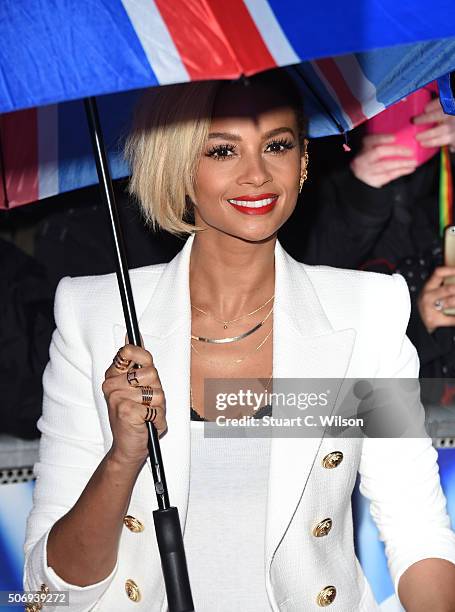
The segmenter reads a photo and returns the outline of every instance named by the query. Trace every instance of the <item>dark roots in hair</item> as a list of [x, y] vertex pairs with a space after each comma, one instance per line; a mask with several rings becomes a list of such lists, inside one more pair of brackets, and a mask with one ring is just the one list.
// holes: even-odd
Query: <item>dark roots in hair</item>
[[298, 129], [298, 136], [300, 147], [303, 148], [305, 138], [307, 137], [308, 127], [308, 121], [305, 115], [303, 99], [301, 93], [297, 84], [288, 72], [283, 68], [275, 68], [247, 77], [243, 75], [231, 82], [241, 83], [246, 87], [253, 84], [261, 85], [280, 92], [283, 98], [289, 101], [289, 105], [293, 108], [296, 114]]

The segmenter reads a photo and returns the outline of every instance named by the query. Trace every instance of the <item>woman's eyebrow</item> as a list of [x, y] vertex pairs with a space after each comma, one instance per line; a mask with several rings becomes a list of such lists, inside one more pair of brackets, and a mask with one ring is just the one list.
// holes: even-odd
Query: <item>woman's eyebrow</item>
[[[226, 132], [211, 132], [207, 138], [210, 139], [222, 138], [226, 140], [238, 141], [242, 140], [241, 136], [237, 134]], [[288, 127], [279, 127], [266, 132], [263, 136], [264, 139], [269, 138], [276, 135], [287, 132], [294, 136], [294, 133], [292, 129]]]

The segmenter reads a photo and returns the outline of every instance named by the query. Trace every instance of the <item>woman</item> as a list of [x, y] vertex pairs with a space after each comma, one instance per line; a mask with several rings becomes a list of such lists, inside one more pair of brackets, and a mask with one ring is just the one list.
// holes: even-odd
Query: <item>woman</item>
[[350, 498], [358, 470], [388, 552], [391, 574], [404, 606], [410, 611], [454, 609], [455, 546], [437, 473], [436, 454], [429, 439], [381, 440], [310, 438], [205, 439], [196, 418], [208, 418], [213, 407], [204, 404], [204, 378], [262, 378], [313, 378], [354, 376], [415, 377], [419, 368], [415, 351], [405, 335], [410, 303], [403, 278], [304, 266], [288, 256], [277, 240], [277, 231], [291, 215], [308, 169], [300, 97], [285, 73], [277, 69], [252, 78], [247, 88], [243, 83], [208, 82], [162, 87], [145, 98], [127, 147], [133, 173], [131, 185], [151, 223], [174, 233], [193, 232], [180, 253], [168, 264], [138, 269], [131, 275], [145, 349], [127, 345], [114, 276], [62, 280], [56, 298], [56, 328], [46, 375], [41, 448], [33, 510], [29, 519], [26, 545], [25, 586], [29, 589], [69, 590], [71, 611], [166, 610], [164, 587], [151, 516], [156, 500], [148, 466], [145, 418], [153, 421], [159, 432], [171, 502], [179, 508], [196, 611], [302, 611], [332, 605], [335, 611], [378, 609], [354, 552]]

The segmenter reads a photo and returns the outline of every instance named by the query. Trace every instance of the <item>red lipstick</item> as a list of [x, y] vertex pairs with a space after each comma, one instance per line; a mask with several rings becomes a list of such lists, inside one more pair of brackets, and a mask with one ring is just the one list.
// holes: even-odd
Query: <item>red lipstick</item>
[[[274, 208], [279, 196], [277, 194], [270, 193], [255, 195], [244, 195], [229, 199], [228, 203], [241, 213], [249, 215], [260, 215], [268, 213]], [[269, 200], [269, 203], [258, 207], [244, 205], [235, 203], [233, 200], [240, 202], [257, 202], [261, 200]]]

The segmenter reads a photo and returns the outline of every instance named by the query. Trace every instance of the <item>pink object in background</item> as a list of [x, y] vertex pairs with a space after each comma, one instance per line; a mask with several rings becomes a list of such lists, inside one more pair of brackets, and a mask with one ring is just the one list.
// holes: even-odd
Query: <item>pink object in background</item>
[[[419, 166], [435, 155], [440, 149], [436, 147], [424, 147], [416, 140], [415, 135], [420, 132], [426, 131], [435, 125], [434, 123], [416, 125], [411, 122], [414, 117], [423, 113], [427, 104], [432, 100], [432, 92], [437, 93], [437, 88], [436, 83], [430, 83], [429, 85], [404, 98], [369, 120], [366, 124], [366, 131], [370, 134], [394, 134], [395, 140], [392, 144], [407, 147], [413, 151], [413, 156]], [[398, 156], [387, 156], [391, 159], [405, 159]]]

